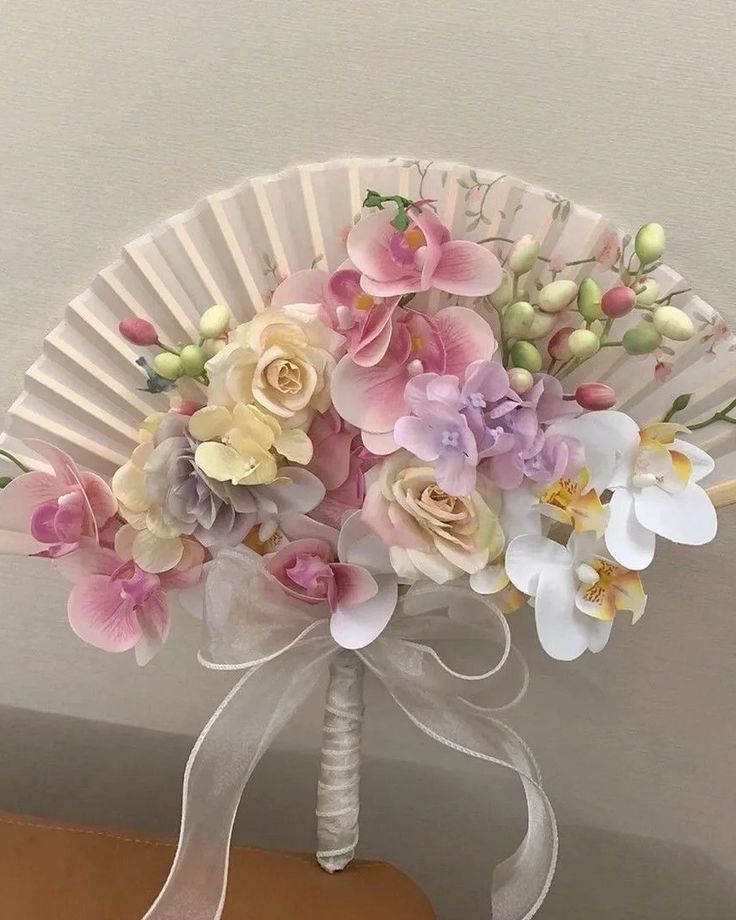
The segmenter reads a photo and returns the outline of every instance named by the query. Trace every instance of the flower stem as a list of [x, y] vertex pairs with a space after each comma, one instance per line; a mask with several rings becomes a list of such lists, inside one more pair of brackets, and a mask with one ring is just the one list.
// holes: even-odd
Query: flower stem
[[4, 449], [0, 449], [0, 456], [2, 456], [9, 460], [19, 468], [22, 472], [27, 473], [31, 471], [29, 467], [28, 467], [12, 454]]
[[713, 414], [711, 417], [701, 422], [688, 425], [688, 428], [692, 431], [702, 429], [710, 425], [720, 421], [736, 425], [736, 418], [732, 417], [728, 414], [736, 408], [736, 397], [731, 402], [722, 409]]

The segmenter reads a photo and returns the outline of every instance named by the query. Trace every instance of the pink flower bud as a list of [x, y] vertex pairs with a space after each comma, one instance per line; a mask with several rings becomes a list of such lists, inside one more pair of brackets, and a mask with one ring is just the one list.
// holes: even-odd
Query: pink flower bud
[[575, 392], [575, 399], [580, 406], [585, 409], [595, 411], [611, 409], [615, 405], [616, 399], [616, 393], [612, 388], [604, 384], [598, 383], [588, 383], [578, 386]]
[[636, 300], [636, 295], [632, 289], [623, 285], [619, 285], [612, 288], [603, 294], [601, 301], [601, 309], [604, 314], [610, 318], [619, 318], [624, 316], [630, 312], [634, 308]]
[[202, 408], [202, 405], [193, 400], [185, 400], [173, 407], [173, 411], [181, 415], [190, 416]]
[[119, 323], [119, 333], [129, 342], [138, 346], [151, 346], [158, 344], [158, 334], [153, 324], [146, 320], [136, 317], [130, 316]]
[[568, 341], [571, 334], [575, 328], [571, 326], [567, 326], [559, 329], [552, 335], [547, 345], [547, 349], [550, 357], [558, 361], [567, 361], [571, 356]]

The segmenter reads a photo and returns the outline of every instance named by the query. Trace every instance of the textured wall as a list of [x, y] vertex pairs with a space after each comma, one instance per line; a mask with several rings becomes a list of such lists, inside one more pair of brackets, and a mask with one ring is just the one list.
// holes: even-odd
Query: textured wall
[[[671, 262], [726, 315], [736, 318], [726, 267], [736, 243], [734, 27], [726, 1], [692, 5], [675, 0], [619, 0], [615, 3], [480, 0], [255, 2], [251, 0], [100, 0], [6, 0], [2, 3], [0, 107], [0, 332], [3, 344], [0, 407], [9, 405], [46, 332], [59, 320], [64, 305], [132, 236], [210, 191], [287, 164], [345, 154], [400, 153], [491, 166], [555, 189], [633, 228], [652, 218], [668, 226]], [[559, 885], [541, 916], [722, 917], [736, 904], [724, 872], [736, 862], [736, 847], [726, 808], [736, 749], [733, 627], [728, 595], [736, 537], [736, 509], [723, 513], [721, 543], [698, 553], [665, 548], [647, 582], [654, 600], [636, 631], [620, 624], [605, 654], [565, 666], [540, 657], [525, 613], [517, 617], [516, 630], [534, 668], [532, 688], [515, 721], [535, 749], [566, 832]], [[141, 674], [129, 657], [111, 658], [79, 644], [65, 625], [63, 587], [28, 561], [1, 561], [0, 704], [194, 734], [230, 682], [194, 667], [195, 627], [183, 621], [159, 659]], [[372, 755], [436, 762], [444, 796], [453, 796], [449, 763], [406, 736], [399, 721], [377, 696], [369, 742]], [[423, 859], [413, 850], [411, 868], [430, 879], [444, 850], [425, 845]], [[512, 850], [516, 837], [488, 819], [493, 855]], [[285, 745], [311, 745], [314, 727], [305, 717], [284, 740]], [[379, 829], [370, 838], [374, 853], [395, 851]], [[468, 781], [479, 799], [482, 779], [477, 771]], [[488, 795], [506, 788], [488, 777]], [[123, 821], [131, 791], [119, 799]], [[479, 868], [471, 865], [472, 885], [480, 885]]]

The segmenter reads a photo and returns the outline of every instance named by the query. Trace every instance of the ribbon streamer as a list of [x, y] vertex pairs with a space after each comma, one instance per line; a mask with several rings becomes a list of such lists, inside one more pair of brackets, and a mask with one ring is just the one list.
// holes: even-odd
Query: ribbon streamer
[[[387, 630], [370, 646], [348, 654], [331, 639], [326, 610], [294, 601], [267, 579], [255, 554], [235, 550], [221, 552], [211, 566], [206, 585], [205, 643], [199, 657], [205, 667], [243, 673], [208, 722], [193, 749], [185, 770], [180, 838], [170, 875], [144, 920], [219, 920], [224, 906], [231, 832], [241, 795], [260, 758], [282, 728], [316, 688], [327, 666], [339, 670], [355, 660], [375, 675], [411, 721], [430, 738], [465, 755], [515, 772], [522, 782], [529, 812], [526, 835], [516, 852], [492, 872], [491, 913], [494, 920], [528, 920], [538, 911], [551, 883], [557, 856], [557, 830], [553, 810], [542, 788], [538, 768], [525, 742], [495, 715], [512, 704], [525, 689], [527, 677], [524, 662], [513, 650], [505, 617], [485, 599], [464, 588], [435, 586], [412, 589], [402, 598]], [[436, 647], [476, 655], [495, 653], [495, 664], [472, 673], [450, 667]], [[358, 719], [362, 701], [354, 697], [347, 715], [341, 708], [337, 719]], [[357, 787], [349, 793], [354, 809], [346, 812], [357, 836]]]

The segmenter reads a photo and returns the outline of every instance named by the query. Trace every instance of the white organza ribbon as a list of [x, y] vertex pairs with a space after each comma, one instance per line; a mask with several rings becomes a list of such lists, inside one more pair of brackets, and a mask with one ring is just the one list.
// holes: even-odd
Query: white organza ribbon
[[[178, 847], [168, 881], [143, 920], [219, 920], [224, 905], [232, 825], [247, 781], [272, 740], [315, 689], [328, 666], [345, 653], [331, 638], [325, 610], [293, 601], [265, 578], [256, 560], [237, 551], [225, 551], [211, 565], [206, 584], [205, 643], [199, 659], [205, 667], [244, 672], [208, 722], [191, 752], [184, 776], [182, 821]], [[521, 779], [528, 806], [528, 831], [516, 852], [493, 871], [491, 906], [492, 920], [527, 920], [537, 912], [549, 888], [557, 858], [557, 833], [554, 812], [541, 786], [537, 764], [523, 740], [494, 715], [517, 700], [526, 687], [526, 667], [511, 645], [506, 618], [485, 599], [466, 589], [435, 587], [410, 590], [401, 600], [388, 628], [370, 645], [354, 653], [379, 680], [407, 716], [425, 735], [463, 754], [513, 771]], [[448, 653], [458, 654], [466, 669], [468, 658], [494, 664], [466, 671], [447, 662]]]

